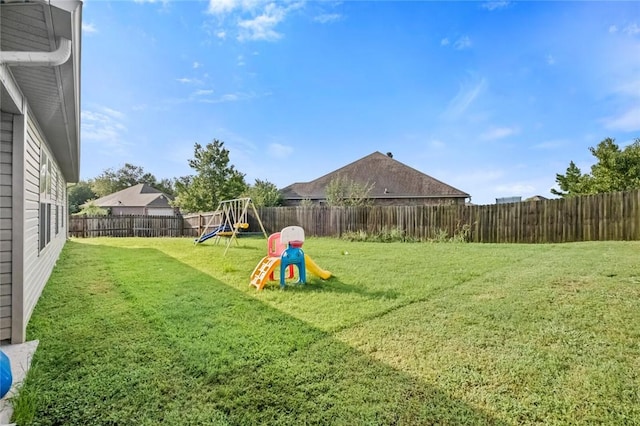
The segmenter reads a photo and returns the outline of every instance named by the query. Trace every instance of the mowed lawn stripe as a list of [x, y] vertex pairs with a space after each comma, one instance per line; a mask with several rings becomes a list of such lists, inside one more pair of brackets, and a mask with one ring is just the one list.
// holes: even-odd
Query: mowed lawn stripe
[[411, 375], [510, 423], [584, 423], [604, 421], [611, 424], [626, 424], [631, 419], [640, 419], [640, 375], [640, 312], [637, 308], [640, 300], [640, 284], [637, 263], [638, 243], [590, 243], [546, 246], [546, 251], [512, 266], [471, 280], [463, 286], [447, 289], [430, 300], [409, 305], [339, 333], [340, 339], [379, 360]]
[[14, 406], [14, 421], [20, 425], [93, 424], [156, 424], [164, 422], [171, 424], [228, 424], [225, 415], [210, 405], [192, 405], [193, 396], [200, 395], [200, 381], [185, 372], [178, 352], [166, 344], [164, 336], [142, 315], [132, 300], [124, 297], [114, 284], [113, 271], [105, 261], [104, 248], [68, 242], [36, 308], [28, 329], [28, 338], [41, 340], [31, 368]]

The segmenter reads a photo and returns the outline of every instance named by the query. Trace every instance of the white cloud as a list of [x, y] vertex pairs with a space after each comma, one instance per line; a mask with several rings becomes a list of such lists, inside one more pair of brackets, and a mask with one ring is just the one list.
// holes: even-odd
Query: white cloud
[[546, 61], [548, 65], [554, 65], [556, 62], [555, 58], [550, 54], [546, 56]]
[[209, 0], [209, 4], [207, 9], [207, 13], [215, 15], [228, 13], [241, 6], [242, 2], [235, 0]]
[[250, 40], [259, 40], [272, 41], [277, 40], [283, 36], [274, 29], [286, 16], [287, 10], [271, 2], [264, 10], [262, 14], [252, 19], [248, 19], [239, 21], [238, 25], [241, 31], [238, 37], [239, 41]]
[[106, 107], [101, 107], [102, 111], [109, 116], [116, 119], [123, 119], [125, 116], [125, 114], [119, 111]]
[[167, 99], [163, 102], [168, 105], [175, 105], [194, 102], [209, 104], [217, 104], [231, 102], [247, 101], [256, 98], [270, 96], [270, 92], [259, 93], [249, 92], [243, 92], [229, 93], [213, 96], [215, 94], [215, 90], [209, 89], [202, 89], [191, 93], [190, 95], [182, 98], [173, 98]]
[[449, 103], [443, 115], [445, 118], [454, 119], [459, 117], [464, 114], [471, 105], [485, 89], [487, 85], [487, 82], [485, 78], [480, 78], [470, 83], [464, 83], [460, 85], [458, 92], [454, 98]]
[[236, 92], [238, 93], [230, 93], [224, 94], [218, 97], [212, 98], [199, 99], [200, 102], [208, 103], [213, 104], [231, 102], [243, 101], [253, 99], [259, 97], [259, 95], [254, 93]]
[[194, 61], [193, 64], [193, 68], [196, 69], [202, 67], [202, 64], [196, 61]]
[[106, 155], [120, 155], [128, 149], [128, 144], [123, 136], [127, 132], [127, 128], [122, 122], [125, 116], [122, 112], [105, 107], [99, 107], [94, 110], [83, 110], [81, 113], [81, 127], [82, 139], [90, 142], [94, 141], [99, 142], [104, 149], [103, 152]]
[[633, 36], [637, 34], [640, 34], [640, 28], [636, 23], [632, 23], [634, 24], [627, 25], [622, 31], [626, 34], [630, 36]]
[[193, 93], [194, 96], [205, 96], [210, 95], [214, 93], [214, 90], [209, 89], [205, 90], [203, 89], [204, 90], [199, 90]]
[[150, 4], [160, 4], [161, 6], [161, 11], [167, 11], [169, 6], [170, 0], [134, 0], [134, 3], [143, 4], [147, 3]]
[[84, 23], [83, 21], [82, 26], [82, 31], [85, 33], [89, 34], [93, 33], [97, 33], [98, 31], [96, 27], [93, 23]]
[[322, 14], [317, 16], [312, 19], [316, 22], [318, 22], [324, 24], [328, 23], [332, 23], [342, 19], [342, 15], [335, 13], [331, 13], [333, 14]]
[[504, 138], [518, 133], [518, 129], [511, 127], [495, 127], [483, 133], [480, 137], [483, 140], [490, 141]]
[[185, 84], [202, 84], [202, 82], [201, 80], [183, 77], [184, 78], [181, 78], [175, 79], [179, 82]]
[[611, 33], [616, 33], [618, 31], [618, 27], [615, 25], [611, 25], [608, 30], [610, 34]]
[[461, 36], [454, 44], [454, 48], [457, 50], [461, 50], [465, 49], [470, 48], [472, 44], [471, 39], [467, 36]]
[[[219, 21], [217, 26], [223, 25], [225, 19], [234, 23], [235, 28], [227, 26], [218, 29], [214, 34], [220, 39], [225, 39], [231, 30], [237, 30], [236, 39], [240, 41], [274, 41], [280, 39], [283, 35], [275, 29], [286, 17], [292, 11], [303, 7], [304, 2], [282, 2], [257, 0], [209, 0], [207, 13], [216, 16]], [[334, 16], [328, 14], [323, 17], [325, 23], [338, 19], [339, 15]]]
[[507, 1], [489, 1], [482, 4], [481, 7], [487, 10], [491, 11], [505, 8], [509, 6], [511, 2]]
[[629, 83], [621, 84], [616, 90], [616, 92], [623, 95], [635, 97], [640, 98], [640, 79], [637, 80], [628, 82]]
[[284, 145], [277, 143], [271, 143], [268, 147], [268, 153], [271, 157], [275, 158], [280, 159], [288, 158], [293, 152], [293, 148], [290, 146]]
[[616, 116], [608, 117], [603, 120], [606, 128], [612, 130], [622, 131], [629, 132], [640, 131], [640, 107], [635, 106], [631, 108], [624, 112]]
[[447, 37], [441, 39], [440, 44], [442, 46], [448, 46], [452, 45], [453, 48], [457, 50], [462, 50], [470, 48], [472, 45], [471, 39], [467, 36], [461, 36], [452, 44], [451, 40]]
[[240, 99], [240, 95], [238, 94], [224, 94], [220, 99], [221, 102], [229, 102], [236, 101]]
[[82, 128], [82, 132], [83, 138], [95, 140], [102, 140], [113, 139], [120, 136], [121, 133], [126, 131], [126, 127], [121, 123], [105, 114], [92, 111], [85, 110], [81, 112]]
[[244, 56], [243, 55], [239, 55], [237, 58], [237, 66], [244, 66], [246, 64], [244, 60]]

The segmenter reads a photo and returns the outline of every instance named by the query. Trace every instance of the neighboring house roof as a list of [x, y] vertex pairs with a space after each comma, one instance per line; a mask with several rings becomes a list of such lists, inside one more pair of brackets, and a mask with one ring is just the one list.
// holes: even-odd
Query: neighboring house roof
[[169, 203], [172, 197], [154, 188], [147, 184], [139, 184], [97, 199], [91, 202], [96, 206], [105, 208], [120, 207], [138, 207], [173, 208]]
[[29, 101], [29, 110], [35, 117], [47, 139], [63, 175], [68, 182], [79, 181], [80, 137], [80, 79], [82, 2], [75, 0], [33, 0], [31, 1], [1, 2], [0, 25], [0, 64], [9, 67], [10, 71], [0, 65], [0, 78], [3, 82], [0, 97], [3, 110], [17, 114], [21, 113], [21, 92]]
[[528, 198], [524, 201], [543, 201], [548, 199], [549, 198], [539, 195], [535, 195], [533, 196]]
[[324, 199], [326, 186], [336, 177], [346, 178], [360, 184], [374, 184], [370, 194], [370, 198], [468, 198], [470, 195], [402, 163], [377, 151], [343, 167], [310, 182], [292, 184], [280, 190], [284, 199]]

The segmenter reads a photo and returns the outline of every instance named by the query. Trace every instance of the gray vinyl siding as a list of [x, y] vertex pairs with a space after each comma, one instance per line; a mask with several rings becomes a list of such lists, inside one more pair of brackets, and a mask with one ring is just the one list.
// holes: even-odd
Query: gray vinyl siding
[[0, 341], [7, 340], [11, 338], [12, 314], [11, 306], [12, 302], [12, 218], [12, 152], [13, 130], [13, 114], [0, 113]]
[[55, 202], [52, 206], [52, 212], [49, 226], [51, 227], [51, 240], [42, 250], [38, 249], [40, 238], [44, 238], [40, 233], [40, 220], [46, 220], [46, 217], [40, 217], [40, 158], [43, 148], [51, 160], [54, 169], [62, 187], [67, 187], [54, 158], [32, 116], [29, 114], [26, 129], [24, 205], [25, 209], [24, 240], [24, 270], [23, 311], [25, 328], [28, 321], [66, 241], [66, 226], [55, 234], [55, 223], [58, 219], [55, 215]]

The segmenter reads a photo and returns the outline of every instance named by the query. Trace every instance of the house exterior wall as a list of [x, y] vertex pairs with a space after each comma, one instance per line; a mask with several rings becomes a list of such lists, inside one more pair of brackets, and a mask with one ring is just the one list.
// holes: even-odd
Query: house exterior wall
[[145, 207], [111, 207], [111, 216], [130, 215], [145, 215]]
[[110, 215], [114, 216], [127, 215], [138, 215], [161, 216], [176, 216], [176, 209], [172, 208], [158, 207], [135, 207], [127, 206], [125, 207], [109, 207]]
[[148, 207], [146, 210], [146, 214], [152, 216], [175, 216], [177, 211], [173, 208], [166, 208]]
[[[465, 198], [453, 198], [449, 197], [437, 198], [417, 198], [406, 197], [398, 198], [371, 198], [371, 205], [380, 206], [419, 206], [442, 205], [465, 205]], [[283, 202], [283, 206], [301, 206], [302, 200], [285, 199]], [[326, 205], [326, 200], [312, 200], [314, 204], [319, 204]]]
[[373, 200], [373, 205], [380, 206], [423, 206], [446, 205], [465, 205], [465, 198], [451, 198], [443, 197], [441, 198], [377, 198]]
[[[12, 266], [13, 270], [12, 321], [11, 342], [16, 343], [24, 342], [26, 337], [26, 326], [63, 247], [66, 241], [67, 229], [64, 213], [66, 208], [66, 183], [58, 166], [35, 119], [28, 113], [24, 126], [23, 145], [19, 148], [14, 142], [14, 149], [22, 148], [23, 163], [19, 165], [14, 163], [14, 172], [18, 167], [23, 177], [23, 188], [20, 192], [20, 201], [23, 224], [17, 224], [20, 214], [14, 214], [13, 227], [21, 226], [23, 238], [13, 244]], [[22, 253], [16, 253], [16, 247], [22, 247]], [[14, 205], [17, 190], [14, 189]], [[14, 186], [18, 186], [14, 175]]]
[[12, 191], [12, 166], [13, 114], [0, 112], [0, 341], [10, 339], [12, 320], [11, 316], [12, 294]]

